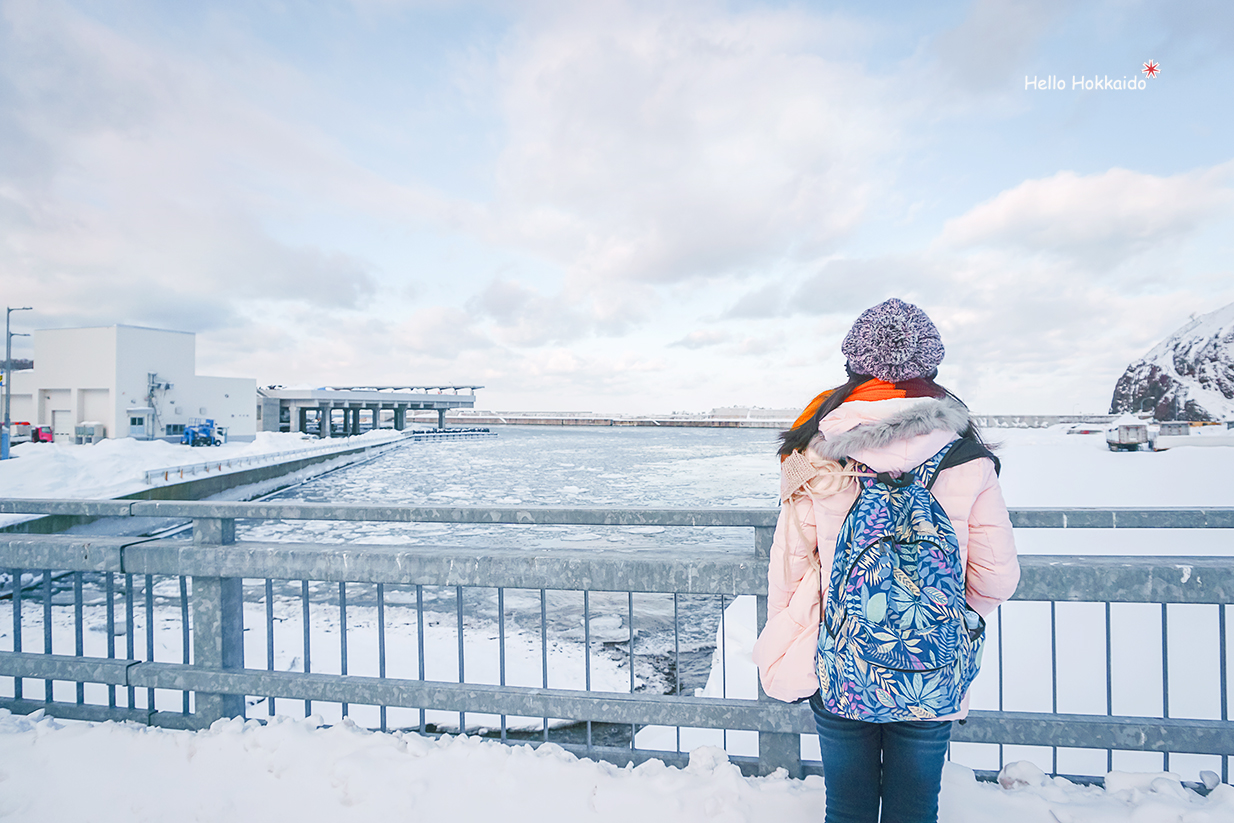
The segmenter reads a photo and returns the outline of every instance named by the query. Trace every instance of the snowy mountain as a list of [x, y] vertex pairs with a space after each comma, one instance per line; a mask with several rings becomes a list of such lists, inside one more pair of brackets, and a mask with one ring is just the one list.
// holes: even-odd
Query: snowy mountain
[[1115, 386], [1110, 413], [1152, 411], [1156, 420], [1222, 421], [1234, 419], [1234, 303], [1210, 313], [1196, 317], [1154, 348], [1143, 358], [1131, 364]]

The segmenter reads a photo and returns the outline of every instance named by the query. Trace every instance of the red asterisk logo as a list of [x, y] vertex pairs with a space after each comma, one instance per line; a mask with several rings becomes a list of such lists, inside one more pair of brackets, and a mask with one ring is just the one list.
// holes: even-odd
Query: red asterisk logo
[[1142, 72], [1151, 78], [1155, 78], [1159, 72], [1159, 64], [1156, 62], [1151, 60], [1143, 64]]

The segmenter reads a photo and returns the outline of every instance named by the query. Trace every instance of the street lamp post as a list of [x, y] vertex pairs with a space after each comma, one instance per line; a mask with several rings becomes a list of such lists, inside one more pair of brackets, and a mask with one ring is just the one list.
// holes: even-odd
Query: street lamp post
[[26, 334], [15, 334], [10, 331], [12, 311], [32, 310], [32, 307], [6, 307], [6, 352], [4, 366], [4, 413], [3, 426], [0, 430], [0, 460], [10, 459], [11, 426], [10, 413], [11, 379], [11, 337], [16, 336], [30, 336]]

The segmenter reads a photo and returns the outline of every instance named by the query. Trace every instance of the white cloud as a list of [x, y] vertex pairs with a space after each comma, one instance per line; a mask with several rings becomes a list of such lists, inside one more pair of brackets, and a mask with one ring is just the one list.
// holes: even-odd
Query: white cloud
[[378, 289], [373, 263], [323, 237], [307, 242], [289, 239], [303, 220], [320, 220], [324, 212], [417, 216], [435, 210], [422, 192], [384, 180], [354, 164], [338, 146], [286, 110], [306, 97], [306, 79], [264, 54], [236, 49], [227, 61], [213, 61], [165, 47], [152, 38], [137, 39], [61, 3], [11, 2], [3, 5], [0, 30], [0, 264], [5, 276], [38, 291], [39, 311], [61, 323], [133, 322], [201, 330], [234, 325], [243, 301], [264, 298], [348, 310], [364, 307]]
[[[1189, 157], [1223, 157], [1224, 146], [1199, 132], [1227, 133], [1225, 116], [1197, 109], [1152, 152], [1120, 154], [1121, 167], [1097, 175], [1066, 172], [1017, 184], [982, 204], [966, 198], [974, 185], [1092, 163], [1085, 140], [1123, 140], [1131, 133], [1092, 107], [1053, 127], [1074, 137], [1015, 152], [1050, 122], [1044, 110], [1027, 113], [1017, 84], [1001, 99], [986, 92], [1043, 49], [1061, 60], [1090, 29], [1052, 0], [985, 0], [942, 11], [964, 20], [941, 36], [921, 17], [862, 10], [862, 22], [818, 12], [812, 4], [725, 4], [722, 0], [555, 2], [363, 0], [303, 10], [310, 25], [278, 30], [294, 12], [269, 3], [203, 11], [199, 32], [155, 2], [86, 7], [53, 0], [0, 0], [0, 285], [34, 326], [131, 322], [198, 331], [203, 371], [253, 375], [266, 382], [474, 382], [488, 385], [481, 400], [510, 407], [645, 411], [730, 405], [795, 406], [843, 378], [839, 341], [859, 311], [892, 295], [919, 303], [944, 327], [949, 380], [981, 410], [1101, 409], [1122, 366], [1211, 300], [1231, 301], [1228, 244], [1229, 165], [1170, 176]], [[403, 37], [440, 32], [430, 72], [414, 65]], [[1153, 23], [1118, 29], [1134, 15], [1116, 9], [1110, 32], [1159, 36]], [[955, 216], [930, 243], [933, 214]], [[914, 222], [902, 220], [909, 201], [922, 204]]]
[[1166, 283], [1159, 277], [1148, 286], [1131, 286], [1128, 281], [1149, 280], [1140, 270], [1146, 263], [1130, 261], [1126, 272], [1115, 279], [1095, 278], [1083, 263], [1074, 259], [1024, 254], [1016, 250], [984, 249], [958, 254], [936, 249], [922, 254], [922, 269], [931, 273], [911, 301], [920, 304], [938, 325], [947, 351], [939, 378], [978, 411], [993, 413], [1029, 413], [1102, 412], [1107, 408], [1116, 381], [1128, 364], [1177, 325], [1181, 316], [1234, 298], [1234, 289], [1227, 285], [1223, 294], [1194, 289], [1189, 283]]
[[941, 67], [951, 81], [961, 87], [978, 92], [1006, 88], [1008, 79], [1015, 74], [1032, 54], [1041, 38], [1048, 32], [1058, 17], [1068, 6], [1062, 0], [974, 0], [964, 20], [954, 28], [942, 33], [933, 43], [933, 50]]
[[850, 33], [851, 25], [799, 12], [758, 9], [732, 15], [711, 2], [667, 7], [606, 3], [563, 6], [523, 27], [503, 52], [498, 73], [509, 138], [497, 167], [498, 198], [489, 214], [491, 234], [556, 260], [573, 277], [592, 283], [614, 280], [666, 283], [751, 269], [772, 256], [813, 256], [857, 227], [881, 177], [874, 161], [896, 143], [899, 125], [895, 108], [880, 105], [888, 90], [856, 65], [827, 57], [829, 47]]
[[568, 305], [561, 297], [547, 298], [531, 287], [509, 278], [497, 278], [468, 300], [466, 306], [470, 312], [491, 318], [495, 324], [494, 332], [505, 343], [517, 346], [536, 346], [557, 341], [574, 339], [582, 334], [586, 325], [586, 318], [582, 317], [575, 307]]
[[670, 344], [671, 346], [692, 349], [701, 349], [717, 345], [726, 342], [730, 339], [730, 333], [717, 329], [699, 329], [691, 332], [682, 338]]
[[507, 276], [499, 276], [466, 301], [465, 306], [469, 312], [492, 319], [494, 335], [505, 344], [518, 347], [532, 347], [578, 340], [593, 335], [620, 336], [645, 319], [648, 313], [659, 301], [656, 291], [642, 284], [599, 283], [588, 286], [575, 282], [554, 294], [544, 294], [534, 287]]
[[453, 307], [434, 306], [418, 310], [399, 326], [389, 342], [396, 349], [410, 352], [418, 356], [448, 361], [457, 357], [465, 350], [486, 350], [495, 348], [493, 342], [480, 330], [476, 328], [474, 316]]
[[945, 223], [940, 239], [941, 247], [958, 249], [986, 246], [1067, 255], [1091, 264], [1114, 265], [1149, 248], [1187, 236], [1228, 209], [1231, 198], [1229, 182], [1232, 164], [1166, 177], [1118, 168], [1085, 177], [1066, 170], [1045, 179], [1027, 180]]

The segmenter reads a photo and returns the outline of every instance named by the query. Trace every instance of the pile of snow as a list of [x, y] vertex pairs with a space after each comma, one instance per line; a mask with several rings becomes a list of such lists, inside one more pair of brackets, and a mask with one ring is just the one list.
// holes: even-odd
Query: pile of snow
[[1146, 425], [1145, 420], [1130, 413], [1123, 413], [1107, 424], [1107, 429], [1115, 429], [1121, 426], [1132, 425]]
[[[96, 821], [239, 820], [365, 821], [449, 820], [455, 823], [613, 821], [649, 820], [659, 823], [765, 820], [789, 823], [821, 820], [825, 797], [823, 779], [788, 780], [782, 772], [765, 778], [744, 778], [721, 749], [696, 748], [684, 770], [653, 761], [624, 769], [575, 757], [554, 744], [511, 746], [470, 737], [425, 738], [413, 733], [372, 733], [346, 722], [324, 729], [313, 720], [221, 721], [198, 733], [118, 724], [63, 723], [37, 715], [19, 718], [0, 709], [0, 817], [17, 821], [76, 820]], [[1204, 798], [1167, 775], [1110, 775], [1110, 791], [1048, 779], [1032, 767], [1008, 766], [1002, 785], [978, 783], [969, 769], [949, 763], [944, 773], [939, 819], [949, 823], [1067, 821], [1192, 822], [1234, 819], [1234, 787], [1218, 785]]]
[[1110, 412], [1151, 411], [1156, 420], [1222, 421], [1234, 419], [1234, 303], [1212, 312], [1195, 318], [1152, 349], [1145, 357], [1131, 364], [1115, 386]]
[[[252, 442], [224, 444], [220, 447], [197, 448], [160, 441], [140, 441], [130, 438], [106, 439], [90, 446], [55, 443], [24, 443], [12, 447], [13, 460], [0, 461], [0, 498], [39, 499], [108, 499], [142, 491], [150, 487], [145, 480], [145, 472], [208, 461], [224, 461], [279, 453], [318, 450], [324, 442], [296, 433], [261, 432]], [[342, 450], [396, 440], [403, 434], [392, 430], [379, 430], [352, 437], [324, 441]], [[0, 526], [25, 517], [0, 518]]]
[[[1066, 435], [1064, 426], [1046, 429], [987, 429], [983, 434], [993, 444], [1002, 463], [1000, 482], [1007, 505], [1012, 508], [1041, 507], [1197, 507], [1234, 506], [1234, 484], [1226, 482], [1233, 453], [1224, 449], [1110, 452], [1104, 434]], [[1047, 530], [1023, 530], [1017, 534], [1017, 539], [1043, 533]], [[1088, 538], [1104, 539], [1108, 531], [1088, 530]], [[1213, 433], [1225, 433], [1225, 428], [1212, 426]], [[1192, 554], [1205, 554], [1207, 550], [1195, 549]], [[1207, 530], [1219, 534], [1224, 530]], [[1052, 538], [1062, 536], [1054, 531]]]

